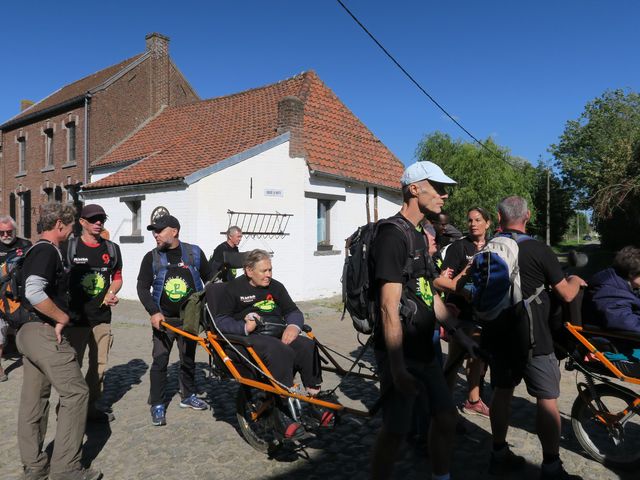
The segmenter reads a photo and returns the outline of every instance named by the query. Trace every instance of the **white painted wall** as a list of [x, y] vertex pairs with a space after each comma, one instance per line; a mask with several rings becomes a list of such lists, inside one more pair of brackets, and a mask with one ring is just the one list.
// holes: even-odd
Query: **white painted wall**
[[[305, 299], [309, 299], [334, 295], [341, 292], [341, 285], [340, 281], [344, 260], [344, 247], [345, 239], [351, 235], [359, 226], [367, 223], [366, 202], [366, 187], [360, 184], [355, 184], [341, 180], [330, 180], [307, 175], [307, 179], [305, 187], [306, 191], [327, 194], [342, 195], [346, 197], [345, 201], [334, 201], [330, 213], [330, 240], [334, 250], [341, 252], [337, 255], [320, 255], [316, 254], [317, 246], [316, 226], [317, 204], [318, 200], [314, 198], [305, 198], [305, 229], [304, 254], [303, 258], [305, 291], [301, 296]], [[378, 188], [378, 218], [383, 219], [398, 212], [400, 205], [400, 195], [385, 191]], [[373, 188], [369, 187], [369, 208], [371, 221], [374, 221], [374, 203]]]
[[[107, 227], [113, 240], [118, 242], [121, 235], [131, 235], [131, 212], [120, 197], [145, 194], [145, 199], [141, 204], [142, 227], [145, 240], [143, 244], [120, 244], [124, 262], [123, 275], [124, 283], [120, 298], [137, 299], [136, 281], [142, 256], [156, 246], [152, 235], [145, 230], [153, 210], [159, 206], [165, 206], [181, 223], [181, 240], [199, 245], [208, 257], [216, 246], [226, 239], [220, 232], [227, 229], [229, 222], [228, 210], [238, 211], [292, 214], [286, 230], [289, 235], [279, 238], [258, 238], [244, 237], [240, 251], [262, 248], [273, 252], [274, 277], [283, 283], [295, 300], [311, 299], [340, 293], [340, 278], [344, 256], [344, 239], [360, 225], [366, 223], [365, 186], [348, 184], [340, 180], [328, 180], [311, 176], [303, 158], [289, 158], [289, 142], [285, 142], [261, 153], [204, 177], [182, 190], [170, 189], [146, 191], [142, 188], [134, 188], [111, 197], [94, 193], [85, 201], [102, 204], [109, 216]], [[336, 202], [331, 210], [331, 242], [341, 254], [328, 256], [316, 256], [316, 227], [317, 199], [305, 198], [305, 191], [346, 196], [346, 200]], [[400, 206], [400, 195], [379, 189], [378, 205], [380, 218], [394, 214]], [[282, 197], [265, 196], [265, 189], [281, 190]], [[373, 219], [373, 188], [370, 188], [370, 208]], [[92, 176], [92, 182], [106, 175]]]

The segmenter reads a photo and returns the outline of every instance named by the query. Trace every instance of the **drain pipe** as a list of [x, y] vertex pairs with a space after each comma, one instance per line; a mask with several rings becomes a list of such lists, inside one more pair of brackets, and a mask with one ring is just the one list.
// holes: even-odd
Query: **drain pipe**
[[84, 177], [83, 184], [86, 185], [89, 180], [89, 166], [88, 151], [89, 153], [88, 145], [89, 131], [88, 116], [88, 112], [89, 102], [91, 98], [91, 94], [87, 92], [85, 96], [84, 113], [84, 143], [83, 147], [84, 165]]

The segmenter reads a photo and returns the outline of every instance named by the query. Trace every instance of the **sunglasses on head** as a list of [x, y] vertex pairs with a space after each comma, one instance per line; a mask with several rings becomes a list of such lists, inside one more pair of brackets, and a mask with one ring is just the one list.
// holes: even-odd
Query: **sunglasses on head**
[[106, 217], [102, 215], [97, 215], [90, 217], [84, 219], [87, 221], [93, 224], [99, 221], [104, 224], [106, 221]]
[[12, 230], [0, 230], [0, 236], [12, 236], [14, 231]]

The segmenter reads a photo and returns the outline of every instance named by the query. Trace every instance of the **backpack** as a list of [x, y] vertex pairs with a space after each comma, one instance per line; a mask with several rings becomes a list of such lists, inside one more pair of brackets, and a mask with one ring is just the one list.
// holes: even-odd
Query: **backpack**
[[202, 321], [204, 317], [206, 288], [202, 290], [192, 293], [180, 307], [179, 316], [182, 322], [182, 330], [193, 335], [199, 335], [203, 330]]
[[394, 216], [374, 223], [369, 223], [358, 228], [351, 236], [346, 239], [345, 248], [345, 260], [342, 276], [342, 299], [344, 306], [342, 317], [343, 320], [346, 312], [350, 314], [355, 330], [364, 334], [372, 334], [379, 315], [378, 291], [371, 262], [371, 254], [375, 239], [381, 226], [387, 224], [395, 225], [405, 236], [409, 249], [408, 259], [403, 271], [403, 276], [410, 277], [412, 272], [412, 262], [415, 251], [414, 236], [410, 233], [413, 226], [398, 216]]
[[[24, 324], [30, 320], [33, 314], [33, 308], [24, 297], [23, 286], [22, 269], [25, 259], [29, 253], [36, 245], [51, 242], [45, 241], [39, 241], [32, 246], [21, 256], [15, 257], [3, 264], [0, 270], [0, 315], [8, 324], [12, 328], [17, 330]], [[56, 250], [60, 257], [61, 262], [64, 262], [61, 254], [58, 248], [51, 244]]]
[[177, 266], [188, 268], [194, 281], [196, 293], [201, 291], [205, 288], [199, 272], [200, 268], [201, 249], [196, 245], [192, 245], [185, 242], [180, 242], [181, 252], [181, 263], [177, 264], [169, 264], [166, 253], [155, 248], [152, 251], [152, 266], [153, 272], [152, 295], [155, 303], [159, 306], [163, 287], [166, 277], [169, 268]]
[[534, 346], [533, 328], [531, 302], [540, 302], [539, 296], [545, 289], [543, 284], [537, 288], [533, 295], [523, 300], [518, 259], [520, 242], [533, 239], [528, 235], [513, 233], [504, 233], [496, 236], [487, 242], [481, 251], [475, 254], [471, 262], [472, 294], [472, 305], [475, 317], [480, 323], [487, 323], [496, 320], [509, 309], [517, 316], [524, 316], [528, 322], [530, 348]]
[[[67, 249], [67, 264], [70, 269], [73, 265], [73, 260], [76, 254], [79, 240], [79, 237], [73, 237], [68, 240]], [[107, 249], [110, 259], [108, 269], [113, 270], [118, 262], [118, 257], [117, 250], [115, 246], [114, 242], [105, 239], [104, 241], [107, 247]], [[95, 266], [90, 269], [94, 270]], [[98, 268], [100, 270], [102, 269]]]

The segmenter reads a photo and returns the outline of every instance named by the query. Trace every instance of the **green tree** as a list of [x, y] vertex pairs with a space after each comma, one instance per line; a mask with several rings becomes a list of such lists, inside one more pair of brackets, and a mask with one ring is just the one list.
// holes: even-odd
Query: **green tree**
[[550, 208], [549, 207], [550, 219], [550, 238], [551, 244], [556, 244], [561, 241], [568, 228], [569, 220], [573, 214], [571, 194], [563, 185], [559, 176], [551, 171], [550, 166], [546, 164], [542, 163], [536, 168], [535, 175], [535, 180], [533, 194], [533, 205], [531, 209], [536, 211], [536, 222], [529, 227], [530, 232], [537, 235], [546, 240], [547, 218], [547, 172], [549, 172]]
[[558, 143], [550, 146], [550, 152], [555, 156], [557, 166], [561, 169], [563, 181], [575, 195], [578, 207], [583, 209], [592, 208], [595, 222], [602, 235], [603, 244], [616, 248], [632, 241], [638, 243], [640, 239], [640, 210], [637, 206], [640, 202], [640, 97], [639, 93], [614, 90], [605, 92], [602, 96], [588, 103], [578, 119], [568, 121]]
[[469, 208], [480, 206], [492, 213], [495, 226], [496, 216], [496, 206], [503, 197], [511, 195], [521, 195], [531, 203], [533, 187], [535, 183], [535, 169], [524, 159], [511, 156], [506, 148], [501, 147], [490, 139], [485, 142], [486, 147], [497, 154], [497, 156], [474, 143], [468, 143], [452, 139], [449, 135], [439, 132], [426, 135], [416, 149], [416, 157], [420, 160], [429, 160], [441, 166], [448, 176], [457, 181], [457, 186], [453, 189], [444, 209], [449, 213], [453, 224], [462, 230], [466, 230], [466, 213]]
[[589, 223], [588, 218], [586, 213], [578, 211], [570, 217], [568, 223], [568, 227], [565, 236], [566, 240], [571, 241], [582, 241], [583, 236], [589, 233], [591, 229]]

